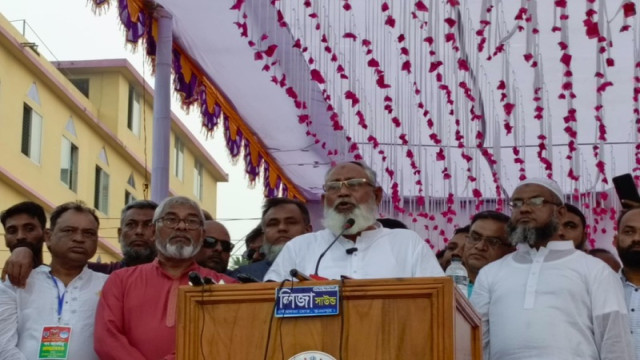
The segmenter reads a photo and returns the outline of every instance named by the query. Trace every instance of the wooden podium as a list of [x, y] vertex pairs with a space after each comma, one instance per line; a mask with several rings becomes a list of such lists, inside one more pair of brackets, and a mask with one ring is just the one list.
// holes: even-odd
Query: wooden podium
[[[178, 360], [219, 359], [287, 359], [306, 351], [321, 351], [339, 359], [431, 359], [438, 360], [461, 359], [482, 360], [482, 339], [480, 319], [464, 296], [455, 288], [451, 279], [443, 278], [419, 278], [356, 280], [294, 283], [294, 286], [316, 286], [338, 284], [341, 288], [339, 314], [331, 316], [274, 318], [275, 291], [279, 283], [268, 283], [217, 285], [202, 287], [180, 287], [179, 294], [176, 356]], [[291, 283], [287, 282], [284, 287], [290, 287]]]

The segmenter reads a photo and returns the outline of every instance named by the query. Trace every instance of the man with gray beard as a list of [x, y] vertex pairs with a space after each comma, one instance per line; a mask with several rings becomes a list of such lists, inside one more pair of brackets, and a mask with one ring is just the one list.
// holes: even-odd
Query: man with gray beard
[[309, 233], [312, 229], [309, 212], [306, 206], [298, 200], [278, 197], [274, 198], [266, 199], [263, 207], [261, 223], [262, 229], [264, 233], [264, 241], [260, 251], [261, 253], [265, 254], [265, 258], [257, 262], [242, 266], [233, 271], [232, 276], [237, 278], [246, 277], [252, 278], [258, 281], [263, 281], [265, 275], [287, 242], [296, 237], [303, 234]]
[[176, 319], [178, 287], [188, 284], [188, 274], [193, 271], [211, 278], [216, 282], [236, 282], [234, 279], [198, 265], [194, 259], [202, 244], [204, 235], [204, 216], [198, 204], [194, 201], [185, 197], [177, 196], [167, 198], [157, 206], [153, 218], [155, 229], [155, 244], [157, 251], [157, 257], [152, 263], [120, 269], [111, 274], [104, 286], [96, 315], [94, 338], [95, 351], [101, 359], [162, 359], [173, 354], [175, 350]]
[[[287, 243], [265, 276], [266, 280], [280, 281], [291, 278], [289, 270], [294, 269], [306, 274], [313, 274], [330, 279], [338, 279], [342, 276], [354, 278], [382, 278], [405, 277], [444, 276], [443, 272], [430, 248], [415, 232], [405, 229], [385, 229], [376, 221], [378, 206], [382, 198], [382, 189], [377, 185], [375, 172], [371, 168], [360, 162], [345, 162], [337, 165], [326, 173], [323, 189], [324, 215], [323, 224], [326, 228], [320, 231], [299, 236]], [[328, 249], [321, 262], [316, 266], [319, 256]], [[345, 226], [350, 218], [355, 221], [352, 226]]]
[[517, 247], [516, 251], [483, 267], [477, 278], [471, 300], [482, 319], [484, 359], [516, 360], [537, 359], [635, 359], [625, 303], [621, 284], [615, 273], [603, 262], [574, 248], [573, 242], [553, 238], [558, 229], [558, 222], [566, 210], [563, 204], [563, 193], [557, 183], [545, 178], [533, 178], [521, 182], [512, 194], [510, 204], [512, 215], [507, 227], [510, 241]]
[[153, 241], [154, 237], [155, 227], [152, 221], [154, 212], [157, 207], [155, 202], [148, 200], [139, 200], [128, 203], [123, 209], [121, 213], [120, 226], [117, 231], [123, 257], [122, 261], [106, 263], [88, 263], [90, 269], [101, 273], [110, 274], [117, 269], [149, 263], [155, 259], [156, 255], [156, 249]]

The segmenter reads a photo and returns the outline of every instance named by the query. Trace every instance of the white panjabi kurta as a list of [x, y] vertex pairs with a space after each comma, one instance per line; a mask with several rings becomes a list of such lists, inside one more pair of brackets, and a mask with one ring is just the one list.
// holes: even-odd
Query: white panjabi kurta
[[635, 350], [637, 359], [640, 359], [640, 288], [627, 280], [622, 271], [621, 270], [620, 275], [622, 282], [625, 295], [625, 299], [627, 306], [631, 330], [634, 341]]
[[[53, 281], [49, 266], [42, 265], [30, 272], [25, 289], [17, 288], [8, 283], [0, 283], [0, 359], [38, 359], [40, 341], [44, 326], [56, 325], [71, 326], [71, 332], [68, 356], [68, 360], [87, 360], [98, 359], [93, 347], [93, 337], [96, 309], [102, 288], [108, 276], [104, 274], [92, 271], [85, 266], [81, 273], [77, 276], [65, 287], [61, 280]], [[61, 309], [60, 319], [58, 321], [58, 298], [64, 293], [64, 304]]]
[[482, 317], [484, 358], [497, 360], [554, 359], [631, 359], [635, 358], [622, 287], [618, 276], [603, 261], [574, 249], [572, 241], [550, 241], [547, 246], [536, 250], [525, 244], [519, 244], [515, 252], [485, 266], [480, 272], [476, 281], [471, 301]]
[[[362, 232], [355, 243], [342, 237], [332, 246], [320, 262], [318, 275], [330, 279], [339, 279], [343, 275], [356, 279], [407, 277], [432, 277], [444, 275], [435, 256], [427, 244], [414, 231], [403, 229], [391, 229], [383, 228], [378, 223], [376, 229]], [[295, 269], [306, 274], [314, 273], [316, 264], [320, 255], [334, 239], [335, 235], [328, 228], [320, 231], [299, 236], [288, 242], [284, 247], [265, 276], [265, 280], [281, 281], [285, 279], [291, 279], [290, 270]], [[359, 249], [351, 254], [347, 254], [346, 250], [354, 247]]]

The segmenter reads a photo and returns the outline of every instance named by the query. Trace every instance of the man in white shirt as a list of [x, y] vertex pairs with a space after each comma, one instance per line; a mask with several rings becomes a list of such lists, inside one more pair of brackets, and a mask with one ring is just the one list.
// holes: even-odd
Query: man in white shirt
[[562, 191], [554, 181], [542, 178], [524, 180], [516, 188], [511, 198], [512, 215], [508, 227], [509, 238], [517, 248], [515, 252], [485, 266], [480, 272], [476, 281], [471, 301], [481, 315], [483, 330], [483, 346], [485, 359], [515, 360], [536, 359], [635, 359], [621, 284], [616, 275], [605, 263], [576, 249], [571, 241], [552, 241], [553, 235], [557, 232], [558, 222], [565, 211]]
[[463, 247], [462, 259], [465, 267], [468, 273], [468, 297], [472, 295], [473, 288], [479, 272], [486, 265], [501, 258], [507, 254], [513, 252], [515, 248], [508, 239], [507, 234], [506, 226], [510, 218], [503, 213], [491, 210], [487, 210], [476, 213], [472, 218], [469, 232], [466, 238], [466, 242]]
[[0, 359], [21, 359], [58, 358], [82, 360], [98, 359], [93, 349], [93, 334], [95, 313], [101, 290], [108, 275], [93, 272], [87, 268], [87, 262], [96, 252], [97, 246], [99, 221], [93, 210], [79, 203], [67, 203], [56, 207], [51, 216], [51, 229], [45, 232], [45, 242], [52, 256], [50, 267], [42, 265], [32, 271], [24, 288], [17, 288], [7, 283], [0, 284]]
[[[323, 230], [298, 236], [286, 244], [265, 276], [265, 280], [280, 281], [291, 278], [290, 271], [294, 269], [306, 274], [314, 274], [320, 277], [331, 279], [338, 279], [342, 276], [361, 279], [366, 278], [414, 277], [427, 276], [443, 276], [443, 272], [429, 246], [414, 231], [403, 229], [385, 229], [376, 221], [377, 209], [382, 197], [382, 189], [376, 184], [376, 173], [362, 162], [346, 162], [337, 165], [329, 171], [325, 177], [323, 200], [324, 208]], [[355, 220], [351, 227], [347, 225], [349, 219]], [[319, 261], [319, 257], [326, 250], [324, 257]]]
[[614, 238], [614, 243], [623, 266], [620, 275], [622, 280], [626, 301], [628, 308], [631, 328], [634, 340], [636, 356], [640, 360], [640, 208], [631, 208], [621, 213], [618, 219], [618, 231]]

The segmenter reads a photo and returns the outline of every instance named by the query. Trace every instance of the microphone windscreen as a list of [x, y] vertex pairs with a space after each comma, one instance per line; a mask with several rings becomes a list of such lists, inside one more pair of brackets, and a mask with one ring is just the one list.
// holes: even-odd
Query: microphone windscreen
[[346, 220], [344, 227], [344, 229], [348, 229], [352, 227], [355, 223], [355, 220], [352, 218], [350, 218]]
[[199, 273], [195, 271], [191, 271], [188, 275], [189, 282], [190, 282], [192, 286], [199, 286], [203, 285], [203, 280]]

